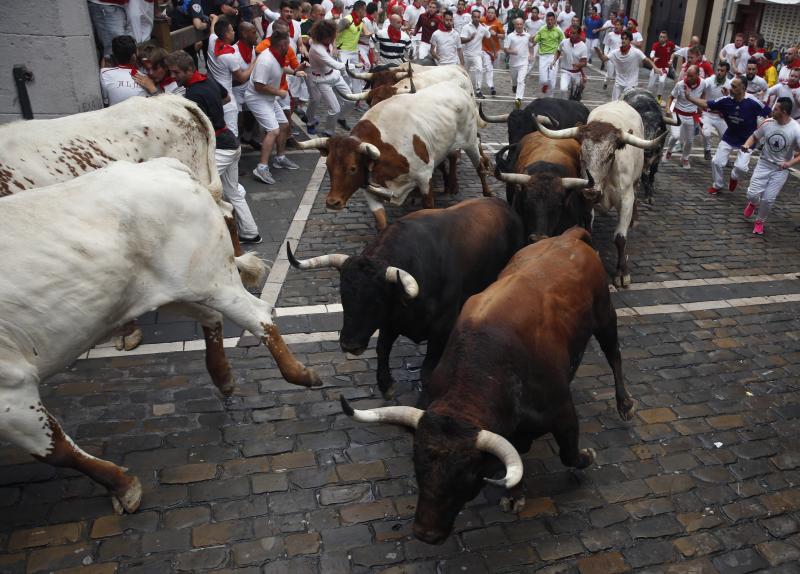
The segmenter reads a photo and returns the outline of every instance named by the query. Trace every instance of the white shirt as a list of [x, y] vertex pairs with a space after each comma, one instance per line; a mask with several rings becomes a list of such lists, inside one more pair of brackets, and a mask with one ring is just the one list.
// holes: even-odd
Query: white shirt
[[[714, 76], [703, 79], [700, 84], [703, 86], [702, 99], [709, 100], [715, 100], [730, 94], [731, 82], [727, 77], [722, 84], [718, 84], [715, 76]], [[727, 90], [723, 93], [723, 89]]]
[[[295, 54], [299, 55], [298, 44], [301, 40], [300, 22], [294, 20], [292, 21], [293, 27], [293, 33], [289, 36], [291, 46]], [[272, 35], [274, 21], [269, 24], [267, 29], [265, 37], [271, 37]]]
[[791, 72], [791, 68], [787, 65], [783, 65], [778, 74], [778, 81], [782, 83], [787, 83]]
[[644, 40], [642, 35], [639, 31], [632, 33], [632, 43], [637, 44], [642, 44]]
[[257, 59], [245, 92], [247, 98], [257, 95], [265, 98], [274, 99], [276, 96], [267, 95], [262, 93], [256, 92], [254, 84], [257, 82], [275, 88], [279, 88], [283, 71], [282, 67], [274, 56], [269, 50], [266, 50], [259, 55]]
[[483, 38], [489, 38], [491, 35], [489, 28], [483, 24], [479, 24], [477, 28], [470, 22], [469, 24], [465, 25], [460, 34], [460, 38], [466, 38], [473, 36], [471, 40], [462, 44], [464, 56], [477, 57], [481, 55]]
[[638, 84], [639, 68], [641, 63], [646, 57], [642, 51], [632, 46], [631, 46], [627, 54], [622, 54], [621, 49], [616, 49], [611, 52], [608, 57], [613, 62], [616, 75], [615, 84], [622, 87], [636, 87]]
[[573, 71], [581, 59], [588, 59], [588, 48], [585, 42], [581, 41], [573, 45], [570, 39], [563, 39], [559, 46], [559, 50], [561, 53], [560, 60], [560, 66], [563, 71]]
[[416, 27], [419, 16], [427, 10], [424, 6], [416, 7], [412, 4], [407, 6], [403, 14], [403, 20], [405, 25], [410, 31], [411, 34]]
[[[697, 106], [686, 98], [685, 86], [687, 85], [684, 79], [675, 84], [671, 93], [674, 99], [674, 108], [683, 112], [690, 113], [697, 113]], [[690, 89], [689, 93], [692, 97], [701, 98], [704, 90], [705, 89], [703, 81], [700, 81], [694, 89]]]
[[732, 60], [737, 50], [735, 43], [730, 43], [725, 45], [721, 51], [720, 54], [721, 59], [726, 61], [732, 64]]
[[218, 57], [214, 55], [215, 48], [218, 37], [213, 33], [209, 39], [207, 58], [207, 65], [208, 71], [215, 81], [227, 90], [231, 97], [235, 97], [233, 94], [233, 84], [232, 73], [240, 68], [241, 57], [236, 54], [235, 50], [231, 53], [222, 54]]
[[604, 45], [608, 47], [608, 52], [609, 54], [620, 47], [622, 43], [622, 39], [621, 34], [617, 34], [614, 30], [610, 30], [606, 35], [604, 39]]
[[767, 81], [760, 77], [756, 75], [752, 80], [748, 79], [748, 84], [746, 90], [748, 94], [755, 95], [767, 90], [769, 87]]
[[460, 34], [464, 27], [471, 22], [471, 16], [469, 12], [464, 12], [466, 13], [460, 15], [454, 12], [453, 19], [454, 17], [454, 29]]
[[736, 60], [736, 68], [735, 72], [739, 74], [746, 74], [747, 63], [750, 58], [749, 49], [746, 45], [744, 45], [734, 53]]
[[787, 97], [791, 99], [793, 104], [791, 115], [794, 119], [800, 118], [800, 87], [796, 88], [791, 88], [786, 84], [778, 83], [768, 89], [765, 95], [763, 102], [773, 108], [779, 97]]
[[110, 106], [123, 101], [134, 96], [139, 96], [148, 97], [148, 92], [134, 81], [131, 67], [113, 67], [111, 68], [102, 68], [100, 72], [101, 92], [104, 103]]
[[460, 60], [458, 56], [458, 51], [461, 47], [460, 35], [454, 28], [448, 32], [441, 30], [437, 30], [432, 34], [430, 44], [432, 48], [435, 47], [438, 58], [436, 62], [440, 65], [453, 64], [460, 64]]
[[509, 67], [514, 67], [527, 65], [529, 61], [530, 43], [531, 36], [526, 32], [519, 34], [515, 31], [505, 36], [504, 44], [504, 48], [517, 52], [509, 55]]
[[332, 1], [330, 0], [322, 0], [321, 5], [325, 10], [326, 17], [330, 14], [332, 13], [333, 6], [334, 6]]
[[525, 20], [524, 29], [531, 37], [535, 36], [538, 31], [546, 24], [544, 19], [540, 18], [535, 21], [529, 18]]
[[572, 18], [576, 15], [574, 11], [567, 12], [563, 11], [557, 15], [557, 23], [560, 28], [565, 32], [570, 27], [572, 22]]
[[800, 150], [800, 125], [794, 120], [790, 120], [787, 124], [782, 126], [774, 118], [768, 118], [753, 132], [759, 141], [764, 143], [762, 151], [762, 158], [774, 163], [763, 162], [769, 167], [776, 170], [780, 167], [774, 164], [791, 160], [797, 150]]
[[345, 64], [340, 62], [331, 56], [329, 48], [321, 44], [315, 43], [312, 39], [309, 51], [309, 68], [313, 78], [326, 76], [332, 69], [339, 70], [345, 69]]

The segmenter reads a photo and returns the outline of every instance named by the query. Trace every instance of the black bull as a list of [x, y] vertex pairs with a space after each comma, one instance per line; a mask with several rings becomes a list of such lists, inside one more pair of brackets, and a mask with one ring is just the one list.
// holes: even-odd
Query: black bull
[[422, 384], [438, 362], [453, 325], [465, 301], [491, 284], [514, 253], [525, 245], [522, 222], [506, 202], [493, 198], [470, 199], [446, 209], [426, 209], [408, 215], [391, 224], [369, 243], [360, 255], [351, 257], [335, 254], [297, 262], [286, 245], [292, 266], [306, 269], [333, 265], [340, 270], [340, 293], [343, 310], [343, 324], [340, 335], [340, 344], [343, 351], [358, 355], [366, 349], [373, 333], [379, 329], [377, 345], [377, 381], [384, 398], [392, 397], [394, 384], [389, 367], [389, 356], [394, 342], [400, 334], [419, 344], [427, 339], [427, 351], [421, 374]]

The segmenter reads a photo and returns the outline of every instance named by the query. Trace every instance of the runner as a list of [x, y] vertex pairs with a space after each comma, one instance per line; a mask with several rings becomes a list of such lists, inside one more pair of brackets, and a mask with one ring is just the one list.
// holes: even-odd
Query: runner
[[459, 64], [464, 65], [464, 60], [459, 33], [454, 28], [454, 14], [449, 10], [444, 13], [443, 23], [444, 29], [435, 31], [431, 38], [431, 54], [435, 62], [439, 65]]
[[603, 62], [613, 63], [615, 82], [612, 94], [612, 101], [620, 99], [626, 90], [637, 88], [640, 65], [644, 62], [650, 69], [655, 67], [654, 62], [640, 50], [632, 46], [632, 35], [627, 29], [621, 32], [622, 44], [619, 48], [614, 50], [607, 56], [596, 48], [596, 52]]
[[475, 97], [482, 99], [486, 98], [481, 91], [482, 77], [482, 39], [491, 37], [491, 33], [489, 29], [480, 22], [481, 16], [481, 11], [476, 9], [471, 12], [471, 22], [464, 26], [460, 34], [462, 45], [465, 66], [470, 76], [475, 92]]
[[599, 31], [602, 25], [602, 18], [600, 17], [598, 5], [592, 5], [592, 13], [584, 19], [584, 27], [587, 39], [587, 47], [589, 51], [589, 58], [588, 62], [592, 64], [592, 56], [594, 52], [594, 49], [600, 46]]
[[761, 101], [769, 87], [766, 81], [761, 77], [757, 75], [758, 65], [758, 61], [754, 58], [750, 58], [747, 63], [746, 72], [745, 76], [747, 80], [747, 94]]
[[[613, 29], [607, 32], [603, 41], [604, 47], [604, 55], [608, 55], [622, 46], [622, 38], [623, 26], [621, 20], [616, 20], [613, 24]], [[603, 89], [606, 90], [608, 81], [614, 79], [616, 74], [613, 61], [601, 57], [601, 59], [606, 65], [605, 76], [603, 85]]]
[[548, 12], [545, 21], [545, 26], [540, 28], [532, 40], [533, 45], [539, 46], [539, 84], [541, 91], [545, 96], [551, 95], [555, 89], [555, 82], [557, 75], [557, 69], [551, 66], [559, 46], [564, 37], [563, 31], [556, 26], [556, 18], [554, 12]]
[[781, 97], [787, 97], [793, 102], [792, 115], [794, 120], [800, 119], [800, 68], [793, 68], [787, 78], [787, 83], [779, 83], [767, 90], [766, 95], [764, 99], [764, 103], [770, 106]]
[[689, 159], [695, 135], [695, 126], [700, 124], [700, 116], [697, 104], [688, 97], [700, 98], [704, 90], [704, 86], [699, 76], [699, 70], [697, 66], [691, 66], [687, 69], [686, 78], [676, 83], [667, 102], [667, 110], [673, 109], [674, 102], [674, 112], [680, 117], [681, 126], [670, 126], [670, 133], [667, 137], [665, 159], [670, 160], [673, 152], [669, 149], [670, 139], [679, 139], [682, 147], [682, 155], [681, 162], [683, 169], [691, 169]]
[[509, 67], [512, 86], [512, 90], [515, 95], [515, 102], [519, 108], [524, 97], [525, 87], [525, 82], [528, 71], [529, 63], [529, 56], [531, 48], [532, 38], [524, 29], [524, 19], [518, 18], [513, 21], [514, 31], [505, 38], [504, 49], [509, 59]]
[[662, 103], [666, 80], [668, 76], [669, 67], [672, 56], [676, 49], [675, 44], [669, 40], [667, 31], [660, 31], [658, 41], [654, 43], [651, 48], [650, 57], [654, 62], [656, 67], [651, 70], [647, 87], [652, 93], [654, 85], [658, 82], [656, 90], [658, 104]]
[[560, 94], [562, 98], [567, 99], [580, 100], [580, 96], [586, 81], [585, 70], [588, 60], [588, 49], [585, 42], [581, 41], [581, 30], [577, 25], [570, 29], [570, 37], [561, 42], [555, 58], [551, 66], [555, 67], [562, 61], [560, 84]]
[[483, 76], [492, 96], [496, 95], [496, 91], [494, 85], [494, 65], [502, 45], [505, 34], [505, 30], [501, 22], [496, 16], [496, 10], [492, 5], [486, 9], [486, 16], [480, 21], [490, 30], [491, 36], [483, 39], [482, 46], [482, 56]]

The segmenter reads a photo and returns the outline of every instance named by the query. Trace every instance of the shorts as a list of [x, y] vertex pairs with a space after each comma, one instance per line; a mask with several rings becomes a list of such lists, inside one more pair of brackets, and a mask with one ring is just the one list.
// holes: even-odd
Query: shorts
[[291, 110], [291, 95], [287, 94], [286, 96], [279, 98], [275, 98], [278, 104], [282, 110]]
[[279, 124], [288, 123], [279, 98], [273, 96], [249, 95], [246, 102], [249, 109], [256, 119], [266, 132], [270, 132], [279, 129]]

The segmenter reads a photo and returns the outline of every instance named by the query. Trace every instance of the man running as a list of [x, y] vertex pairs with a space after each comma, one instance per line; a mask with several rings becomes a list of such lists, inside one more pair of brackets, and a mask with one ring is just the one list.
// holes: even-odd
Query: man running
[[700, 116], [697, 105], [690, 97], [698, 98], [702, 95], [704, 87], [699, 75], [699, 70], [697, 66], [690, 66], [687, 70], [685, 79], [676, 83], [667, 102], [667, 110], [671, 109], [674, 101], [674, 111], [680, 118], [681, 126], [671, 126], [665, 147], [668, 150], [665, 155], [666, 160], [671, 159], [672, 152], [669, 147], [670, 139], [679, 139], [682, 146], [682, 157], [681, 161], [683, 169], [690, 169], [689, 155], [690, 155], [695, 135], [695, 126], [700, 124]]
[[482, 39], [491, 37], [491, 33], [488, 27], [481, 23], [481, 11], [475, 8], [471, 13], [471, 22], [463, 27], [460, 36], [462, 44], [463, 54], [466, 68], [469, 73], [475, 92], [475, 97], [481, 99], [485, 98], [481, 90], [483, 69], [482, 64]]
[[648, 82], [647, 89], [652, 92], [657, 81], [658, 83], [656, 91], [658, 102], [661, 105], [665, 87], [665, 83], [668, 76], [669, 66], [673, 55], [676, 49], [676, 45], [668, 39], [668, 34], [665, 30], [660, 32], [658, 41], [654, 43], [651, 48], [650, 57], [657, 66], [651, 70]]
[[491, 37], [483, 39], [482, 46], [482, 56], [483, 76], [492, 96], [496, 95], [496, 91], [494, 85], [494, 63], [503, 43], [502, 41], [505, 35], [505, 30], [501, 22], [496, 16], [496, 10], [494, 6], [489, 6], [486, 11], [486, 15], [481, 21], [490, 31]]
[[518, 107], [519, 107], [524, 96], [525, 88], [525, 80], [527, 75], [532, 38], [524, 29], [524, 20], [521, 18], [517, 18], [513, 21], [514, 31], [506, 36], [504, 44], [505, 53], [508, 55], [512, 89], [515, 95], [515, 101]]
[[563, 31], [556, 26], [556, 18], [554, 12], [548, 12], [545, 21], [545, 26], [539, 29], [531, 42], [539, 47], [539, 83], [541, 91], [545, 95], [551, 95], [555, 88], [555, 83], [557, 70], [551, 65], [555, 58], [556, 53], [561, 42], [565, 37]]
[[786, 83], [778, 83], [767, 90], [764, 100], [764, 103], [770, 106], [781, 97], [785, 97], [791, 100], [793, 105], [792, 112], [792, 118], [796, 120], [800, 119], [800, 68], [794, 68], [788, 76]]
[[454, 27], [454, 14], [449, 10], [444, 12], [443, 21], [443, 29], [435, 31], [431, 37], [431, 54], [435, 62], [439, 65], [459, 64], [464, 65], [464, 57], [459, 34]]
[[[707, 101], [719, 99], [730, 94], [730, 81], [728, 78], [730, 67], [729, 63], [725, 61], [719, 61], [715, 75], [702, 80], [703, 87], [702, 98]], [[711, 149], [711, 140], [712, 130], [716, 131], [719, 138], [721, 139], [727, 129], [727, 125], [721, 114], [717, 111], [705, 108], [702, 115], [702, 135], [704, 147], [704, 159], [708, 160], [712, 160]]]
[[596, 48], [596, 52], [603, 62], [608, 62], [614, 65], [615, 81], [611, 101], [619, 100], [626, 91], [637, 87], [640, 66], [643, 62], [647, 67], [654, 68], [655, 63], [640, 50], [631, 45], [633, 36], [630, 31], [625, 30], [621, 32], [622, 44], [619, 48], [614, 50], [607, 56]]
[[555, 67], [562, 61], [560, 84], [560, 94], [562, 98], [578, 100], [586, 80], [584, 71], [588, 61], [588, 49], [585, 43], [581, 39], [581, 30], [577, 25], [569, 29], [570, 37], [561, 42], [555, 58], [551, 66]]
[[[607, 32], [603, 41], [604, 47], [603, 53], [607, 55], [622, 46], [622, 38], [623, 26], [621, 21], [618, 20], [613, 22], [613, 29]], [[606, 65], [605, 76], [603, 85], [603, 89], [606, 90], [608, 81], [615, 78], [615, 71], [613, 61], [609, 62], [610, 60], [601, 58], [601, 59]]]
[[758, 66], [758, 62], [755, 58], [751, 58], [747, 63], [746, 71], [747, 87], [747, 93], [751, 96], [761, 101], [769, 87], [766, 81], [761, 77], [757, 75]]

